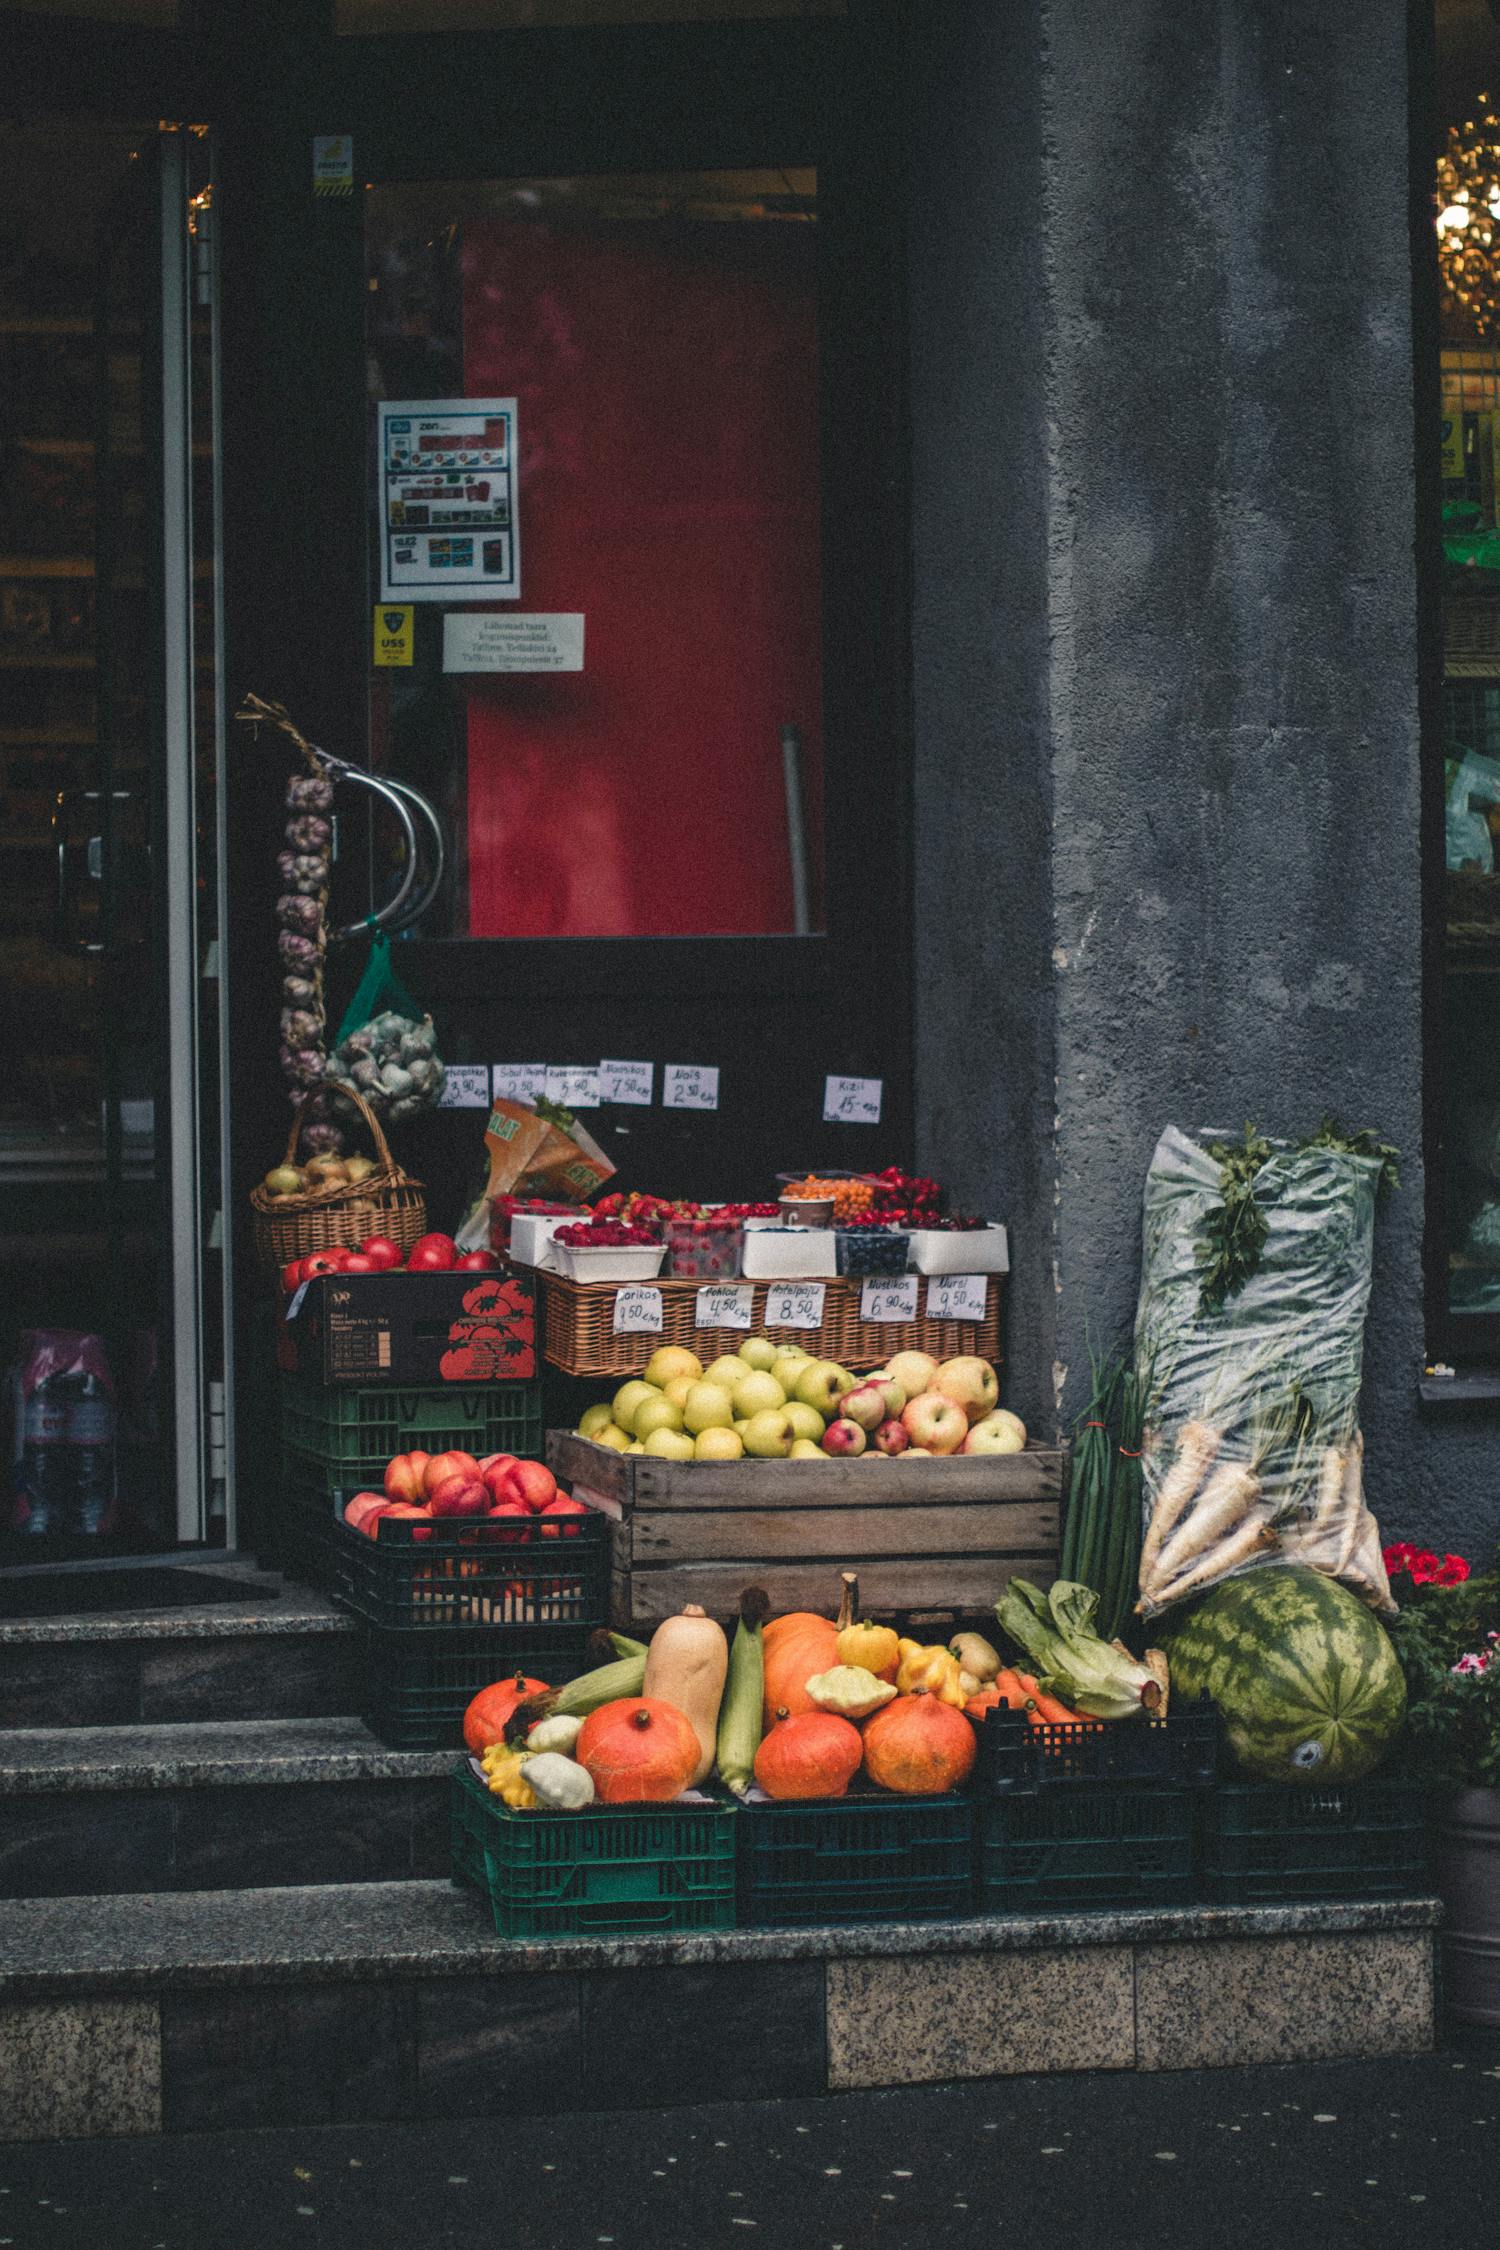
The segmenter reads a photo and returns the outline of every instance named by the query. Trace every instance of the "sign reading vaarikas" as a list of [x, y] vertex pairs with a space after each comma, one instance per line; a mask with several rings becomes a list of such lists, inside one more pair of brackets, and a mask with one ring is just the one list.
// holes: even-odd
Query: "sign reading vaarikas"
[[515, 601], [521, 594], [519, 530], [516, 499], [518, 448], [515, 398], [379, 402], [378, 415], [382, 600], [438, 601], [481, 596]]

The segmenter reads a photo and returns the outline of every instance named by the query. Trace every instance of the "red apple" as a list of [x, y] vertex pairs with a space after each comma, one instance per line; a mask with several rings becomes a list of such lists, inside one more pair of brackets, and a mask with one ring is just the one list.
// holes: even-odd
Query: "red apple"
[[821, 1446], [824, 1452], [834, 1457], [856, 1457], [865, 1451], [867, 1440], [865, 1430], [857, 1423], [841, 1417], [832, 1422], [825, 1431]]
[[883, 1455], [896, 1456], [908, 1450], [911, 1441], [904, 1423], [898, 1418], [892, 1417], [883, 1422], [873, 1433], [872, 1442], [877, 1452]]
[[365, 1529], [370, 1518], [386, 1511], [391, 1504], [386, 1495], [365, 1491], [356, 1494], [347, 1502], [343, 1512], [344, 1520], [353, 1530], [360, 1531]]
[[865, 1379], [838, 1401], [839, 1418], [850, 1419], [868, 1433], [874, 1432], [882, 1422], [889, 1418], [890, 1410], [886, 1391], [881, 1383], [873, 1379]]
[[934, 1391], [926, 1391], [908, 1402], [901, 1419], [914, 1446], [935, 1455], [951, 1455], [960, 1449], [967, 1435], [968, 1423], [964, 1409], [951, 1399]]
[[499, 1270], [499, 1261], [490, 1250], [475, 1250], [457, 1256], [454, 1262], [455, 1270], [474, 1272], [485, 1272]]
[[575, 1538], [579, 1535], [577, 1526], [563, 1526], [547, 1519], [587, 1516], [590, 1512], [585, 1504], [566, 1494], [558, 1493], [540, 1512], [540, 1533], [543, 1538], [554, 1539], [558, 1537]]
[[424, 1499], [424, 1477], [431, 1458], [426, 1452], [417, 1450], [395, 1456], [387, 1464], [383, 1479], [385, 1492], [392, 1501], [413, 1504]]
[[404, 1261], [404, 1254], [398, 1244], [390, 1238], [376, 1235], [365, 1239], [359, 1247], [361, 1253], [372, 1260], [375, 1270], [390, 1270], [400, 1267]]
[[996, 1408], [998, 1401], [998, 1380], [993, 1366], [979, 1356], [965, 1355], [942, 1362], [930, 1386], [932, 1392], [951, 1400], [963, 1410], [968, 1424], [973, 1425]]
[[431, 1499], [439, 1482], [457, 1472], [470, 1481], [477, 1481], [479, 1477], [479, 1464], [472, 1455], [465, 1451], [451, 1450], [429, 1457], [424, 1468], [422, 1497]]
[[430, 1233], [418, 1239], [408, 1253], [406, 1262], [408, 1270], [419, 1271], [452, 1270], [458, 1254], [451, 1236], [439, 1233]]
[[490, 1506], [490, 1495], [476, 1473], [455, 1470], [437, 1481], [427, 1497], [433, 1518], [478, 1516], [486, 1513]]

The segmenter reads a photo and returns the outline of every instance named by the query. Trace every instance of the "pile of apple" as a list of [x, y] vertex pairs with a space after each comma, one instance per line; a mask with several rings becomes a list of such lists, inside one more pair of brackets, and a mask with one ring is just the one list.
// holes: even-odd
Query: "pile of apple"
[[[456, 1449], [433, 1455], [417, 1450], [396, 1455], [386, 1464], [382, 1492], [359, 1492], [344, 1507], [344, 1521], [374, 1539], [382, 1520], [484, 1519], [483, 1537], [505, 1544], [526, 1543], [529, 1535], [523, 1524], [540, 1517], [539, 1534], [542, 1538], [576, 1537], [576, 1527], [562, 1520], [587, 1515], [586, 1505], [560, 1490], [551, 1471], [541, 1462], [499, 1452], [480, 1458]], [[413, 1537], [431, 1536], [419, 1531]]]
[[369, 1273], [400, 1270], [431, 1272], [451, 1270], [485, 1272], [498, 1270], [499, 1261], [492, 1251], [480, 1249], [460, 1254], [451, 1235], [433, 1231], [420, 1237], [406, 1252], [391, 1238], [376, 1235], [365, 1238], [356, 1248], [337, 1246], [316, 1251], [282, 1265], [280, 1280], [283, 1293], [290, 1294], [304, 1282], [323, 1274]]
[[991, 1363], [972, 1355], [940, 1362], [924, 1352], [898, 1352], [885, 1367], [860, 1378], [832, 1361], [815, 1359], [801, 1346], [753, 1336], [706, 1368], [686, 1347], [666, 1345], [654, 1352], [641, 1377], [625, 1382], [610, 1401], [587, 1408], [577, 1427], [580, 1435], [620, 1452], [679, 1461], [760, 1458], [890, 1457], [1020, 1452], [1027, 1440], [1020, 1418], [997, 1406], [998, 1381]]

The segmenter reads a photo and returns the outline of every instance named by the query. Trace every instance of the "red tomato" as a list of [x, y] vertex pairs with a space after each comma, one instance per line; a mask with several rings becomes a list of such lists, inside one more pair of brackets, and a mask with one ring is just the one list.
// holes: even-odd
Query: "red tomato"
[[299, 1286], [303, 1276], [304, 1259], [298, 1258], [283, 1265], [280, 1277], [282, 1291], [290, 1295]]
[[344, 1260], [340, 1270], [345, 1274], [360, 1273], [371, 1273], [378, 1270], [375, 1261], [365, 1252], [350, 1252], [345, 1254]]
[[405, 1256], [399, 1245], [390, 1238], [376, 1235], [365, 1239], [359, 1246], [360, 1253], [371, 1259], [375, 1270], [391, 1270], [401, 1266]]
[[337, 1250], [322, 1250], [310, 1254], [301, 1261], [303, 1280], [323, 1275], [336, 1273], [342, 1270], [340, 1260], [343, 1253]]
[[414, 1271], [431, 1271], [450, 1270], [454, 1267], [457, 1253], [452, 1238], [442, 1234], [429, 1234], [420, 1238], [412, 1247], [407, 1257], [407, 1269]]
[[487, 1250], [474, 1250], [457, 1257], [454, 1262], [455, 1270], [468, 1271], [494, 1271], [499, 1269], [499, 1262], [493, 1253]]

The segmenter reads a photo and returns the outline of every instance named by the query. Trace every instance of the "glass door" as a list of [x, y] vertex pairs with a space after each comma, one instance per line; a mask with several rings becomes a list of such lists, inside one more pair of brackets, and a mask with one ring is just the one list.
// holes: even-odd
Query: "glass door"
[[10, 1563], [226, 1540], [232, 1524], [226, 1478], [226, 1259], [222, 1239], [218, 819], [223, 734], [217, 668], [215, 280], [209, 140], [200, 130], [37, 119], [10, 134], [0, 155], [11, 230], [0, 259], [0, 752], [11, 802], [10, 879], [0, 890], [0, 983], [11, 1068], [0, 1091], [0, 1175], [7, 1183], [0, 1253], [0, 1353], [8, 1372], [0, 1551]]

